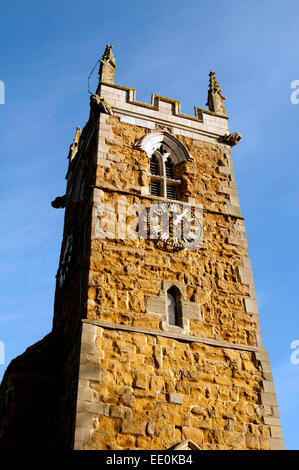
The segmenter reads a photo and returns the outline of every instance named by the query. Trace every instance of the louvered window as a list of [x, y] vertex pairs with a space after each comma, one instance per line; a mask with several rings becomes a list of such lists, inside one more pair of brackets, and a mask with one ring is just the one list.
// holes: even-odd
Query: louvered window
[[165, 164], [166, 178], [169, 179], [175, 179], [175, 168], [173, 163], [169, 157], [168, 157]]
[[150, 187], [151, 191], [150, 191], [152, 195], [157, 196], [161, 196], [161, 185], [159, 181], [152, 181], [150, 185]]
[[170, 199], [176, 200], [177, 198], [176, 191], [176, 187], [174, 186], [170, 186], [168, 185], [166, 186], [167, 198]]
[[160, 173], [160, 168], [159, 161], [156, 155], [153, 155], [150, 160], [150, 173], [153, 175], [159, 175]]
[[177, 192], [177, 187], [180, 183], [180, 180], [176, 179], [175, 165], [171, 156], [171, 152], [166, 145], [163, 145], [153, 153], [150, 159], [150, 195], [162, 197], [167, 199], [176, 200], [178, 195]]

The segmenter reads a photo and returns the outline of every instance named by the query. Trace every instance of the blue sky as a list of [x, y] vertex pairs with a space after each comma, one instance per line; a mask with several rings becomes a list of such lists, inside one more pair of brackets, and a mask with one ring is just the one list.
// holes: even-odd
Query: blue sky
[[[297, 300], [298, 282], [299, 180], [298, 131], [299, 106], [291, 103], [291, 82], [299, 79], [299, 3], [295, 0], [241, 0], [131, 1], [65, 0], [46, 2], [31, 0], [24, 2], [12, 0], [1, 5], [0, 54], [0, 79], [5, 85], [5, 104], [0, 106], [0, 193], [1, 233], [0, 256], [2, 267], [0, 274], [0, 339], [5, 345], [5, 365], [0, 364], [0, 378], [11, 360], [50, 331], [52, 326], [54, 290], [63, 225], [63, 211], [53, 209], [49, 202], [64, 192], [68, 150], [77, 125], [84, 126], [88, 118], [89, 102], [87, 79], [91, 69], [103, 53], [106, 43], [112, 43], [117, 64], [115, 83], [136, 88], [138, 100], [149, 102], [152, 92], [182, 101], [182, 112], [193, 114], [194, 105], [205, 107], [209, 72], [213, 69], [227, 99], [225, 103], [231, 132], [242, 132], [243, 140], [232, 151], [242, 214], [245, 218], [249, 248], [256, 287], [264, 348], [269, 351], [280, 411], [286, 448], [299, 449], [297, 426], [299, 414], [299, 365], [290, 363], [291, 342], [299, 338], [299, 325]], [[89, 84], [94, 91], [96, 85], [96, 72]]]

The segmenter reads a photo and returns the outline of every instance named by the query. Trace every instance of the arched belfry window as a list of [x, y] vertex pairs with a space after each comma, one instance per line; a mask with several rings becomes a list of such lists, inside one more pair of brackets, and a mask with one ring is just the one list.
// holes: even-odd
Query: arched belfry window
[[181, 326], [181, 310], [180, 295], [180, 291], [174, 286], [167, 290], [167, 308], [168, 324], [171, 325], [177, 326]]
[[178, 179], [176, 179], [175, 166], [173, 159], [169, 150], [165, 145], [161, 145], [159, 148], [154, 151], [150, 158], [150, 193], [153, 195], [163, 197], [170, 199], [177, 199], [177, 186], [182, 182]]
[[149, 158], [150, 194], [164, 198], [174, 200], [178, 199], [178, 187], [181, 183], [181, 180], [177, 177], [176, 170], [176, 165], [183, 161], [189, 160], [193, 161], [187, 150], [181, 142], [170, 134], [162, 132], [155, 132], [150, 134], [148, 134], [137, 141], [136, 147], [146, 151]]

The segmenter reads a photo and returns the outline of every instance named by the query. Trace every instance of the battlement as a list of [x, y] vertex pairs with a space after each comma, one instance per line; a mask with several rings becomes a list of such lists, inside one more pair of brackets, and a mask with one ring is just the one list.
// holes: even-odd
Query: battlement
[[113, 114], [119, 117], [121, 122], [124, 122], [139, 126], [146, 127], [153, 130], [156, 129], [159, 124], [164, 127], [169, 126], [175, 134], [198, 139], [200, 134], [201, 140], [214, 141], [219, 139], [219, 137], [229, 133], [228, 122], [228, 117], [196, 106], [194, 107], [195, 115], [193, 116], [187, 114], [181, 113], [181, 101], [165, 97], [156, 94], [152, 94], [151, 103], [145, 103], [136, 100], [136, 90], [133, 88], [122, 86], [112, 83], [100, 82], [97, 93], [100, 97], [105, 99], [113, 109]]

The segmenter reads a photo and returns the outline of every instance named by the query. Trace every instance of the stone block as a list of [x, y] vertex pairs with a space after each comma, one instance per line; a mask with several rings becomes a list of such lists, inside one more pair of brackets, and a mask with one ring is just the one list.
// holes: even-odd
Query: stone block
[[257, 360], [262, 361], [268, 361], [269, 357], [269, 355], [268, 351], [264, 350], [262, 351], [255, 352], [255, 356]]
[[132, 414], [132, 412], [131, 408], [123, 406], [111, 405], [110, 406], [110, 415], [111, 417], [122, 418], [130, 419]]
[[88, 363], [88, 361], [92, 361], [93, 364], [100, 364], [100, 356], [101, 355], [92, 353], [93, 354], [85, 353], [81, 352], [80, 355], [80, 362], [81, 364], [86, 363]]
[[193, 415], [201, 416], [205, 416], [206, 414], [206, 410], [198, 406], [193, 406], [191, 409], [191, 413], [195, 414]]
[[102, 166], [103, 167], [110, 168], [112, 164], [112, 162], [105, 159], [98, 159], [98, 165]]
[[183, 403], [182, 395], [177, 393], [172, 392], [168, 394], [168, 401], [171, 403], [181, 404], [180, 405]]
[[127, 434], [118, 434], [116, 438], [116, 441], [118, 445], [125, 449], [127, 449], [134, 448], [136, 440], [136, 436], [131, 436]]
[[275, 390], [274, 383], [271, 381], [263, 381], [262, 385], [263, 387], [264, 392], [269, 393], [274, 393], [275, 395]]
[[[259, 362], [261, 362], [261, 365], [263, 373], [267, 373], [271, 374], [271, 369], [270, 362], [267, 360], [263, 360]], [[272, 381], [272, 379], [270, 380], [266, 380], [267, 382]]]
[[93, 397], [93, 393], [94, 393], [89, 387], [85, 387], [83, 388], [79, 387], [78, 390], [78, 399], [84, 401], [92, 401]]
[[93, 340], [92, 342], [86, 343], [81, 343], [81, 351], [80, 349], [81, 354], [83, 353], [92, 354], [96, 354], [98, 353], [98, 349], [97, 346]]
[[267, 381], [273, 381], [273, 377], [271, 372], [267, 372], [263, 371], [263, 375], [262, 373], [264, 379]]
[[122, 433], [127, 434], [144, 435], [145, 433], [147, 422], [143, 420], [133, 419], [130, 421], [123, 420], [121, 428]]
[[[242, 246], [244, 242], [239, 237], [235, 236], [229, 236], [227, 239], [227, 243], [231, 245], [240, 246]], [[230, 206], [227, 211], [227, 213], [231, 213], [230, 209], [232, 208]]]
[[86, 442], [89, 440], [90, 436], [91, 428], [83, 427], [76, 427], [75, 434], [75, 439], [74, 437], [75, 442], [77, 441]]
[[190, 439], [194, 442], [200, 446], [204, 445], [203, 444], [203, 430], [193, 427], [182, 427], [182, 435], [184, 439]]
[[134, 385], [135, 388], [146, 389], [148, 388], [148, 376], [145, 374], [136, 374], [133, 385]]
[[239, 201], [238, 196], [232, 195], [231, 195], [229, 197], [230, 202], [232, 206], [239, 207]]
[[262, 436], [260, 436], [259, 439], [260, 446], [260, 450], [269, 450], [269, 438]]
[[101, 370], [99, 366], [98, 365], [94, 365], [90, 363], [81, 363], [80, 366], [79, 374], [80, 378], [98, 381], [102, 380], [101, 379]]
[[283, 439], [275, 438], [271, 437], [270, 439], [269, 437], [269, 449], [272, 450], [284, 450], [284, 444]]
[[150, 390], [154, 392], [163, 390], [164, 385], [164, 381], [163, 377], [153, 376], [152, 376], [150, 380]]
[[[94, 337], [95, 339], [97, 332], [97, 326], [90, 323], [84, 322], [82, 326], [82, 342], [84, 337], [85, 339], [86, 335], [90, 335]], [[87, 342], [89, 341], [85, 341], [83, 342]]]
[[146, 310], [149, 312], [160, 314], [165, 314], [166, 308], [166, 301], [164, 297], [148, 295], [146, 298]]
[[74, 443], [74, 450], [83, 450], [83, 441], [75, 440]]
[[264, 416], [263, 419], [265, 425], [269, 425], [280, 426], [280, 418], [272, 416]]
[[154, 360], [156, 364], [156, 365], [159, 369], [162, 365], [163, 358], [162, 347], [159, 345], [155, 345], [153, 348], [153, 354]]
[[267, 405], [272, 405], [277, 406], [277, 404], [276, 395], [272, 393], [261, 393], [261, 400], [262, 404]]
[[76, 427], [83, 428], [85, 428], [91, 430], [92, 422], [92, 417], [89, 413], [83, 412], [78, 412], [76, 416]]
[[230, 167], [226, 166], [219, 166], [218, 169], [219, 173], [225, 175], [231, 175], [232, 173], [232, 171]]
[[254, 285], [253, 277], [251, 269], [246, 267], [238, 267], [238, 271], [241, 283], [245, 285]]
[[85, 403], [85, 410], [91, 413], [98, 414], [106, 416], [109, 416], [109, 413], [110, 405], [106, 403], [100, 402], [93, 402], [89, 403]]
[[256, 434], [248, 433], [250, 434], [246, 434], [246, 447], [250, 450], [259, 450], [260, 448], [259, 436]]
[[253, 300], [249, 298], [245, 298], [244, 302], [245, 304], [245, 311], [248, 313], [254, 314], [258, 314], [258, 308], [256, 300]]
[[277, 417], [278, 418], [280, 417], [279, 412], [279, 410], [277, 406], [273, 406], [272, 409], [273, 417]]
[[[226, 207], [226, 211], [227, 213], [236, 217], [241, 217], [241, 213], [240, 208], [239, 206], [231, 205], [227, 205]], [[245, 246], [246, 244], [246, 240], [244, 239], [238, 244], [241, 246]]]
[[278, 426], [271, 425], [270, 427], [271, 437], [274, 438], [282, 439], [283, 438], [282, 431], [280, 425]]
[[184, 318], [196, 320], [202, 320], [201, 311], [201, 307], [198, 303], [192, 302], [182, 302], [182, 313]]

